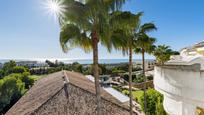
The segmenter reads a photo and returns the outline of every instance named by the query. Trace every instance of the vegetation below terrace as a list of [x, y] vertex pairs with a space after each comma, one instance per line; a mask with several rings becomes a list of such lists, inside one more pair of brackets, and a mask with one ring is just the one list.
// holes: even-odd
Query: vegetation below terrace
[[[161, 94], [157, 91], [151, 88], [150, 87], [147, 91], [146, 95], [147, 97], [147, 111], [146, 115], [168, 115], [164, 109], [163, 104], [163, 95]], [[144, 92], [145, 91], [137, 89], [139, 90], [136, 90], [132, 92], [134, 100], [140, 104], [142, 108], [143, 111], [144, 109]], [[116, 86], [114, 86], [112, 87], [119, 91], [128, 96], [129, 96], [129, 91]]]

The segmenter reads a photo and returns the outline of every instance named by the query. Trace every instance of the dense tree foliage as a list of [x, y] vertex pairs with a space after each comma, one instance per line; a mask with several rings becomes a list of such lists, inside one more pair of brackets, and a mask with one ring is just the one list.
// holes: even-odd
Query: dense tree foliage
[[145, 81], [144, 79], [144, 75], [142, 74], [138, 74], [140, 75], [136, 75], [138, 76], [134, 78], [133, 81], [135, 83], [141, 83]]
[[[99, 64], [98, 70], [100, 75], [107, 75], [112, 74], [112, 72], [110, 68], [108, 68], [106, 64]], [[83, 74], [89, 75], [93, 75], [93, 65], [91, 64], [92, 65], [87, 65], [87, 66], [83, 68]]]
[[[143, 74], [140, 74], [136, 75], [132, 75], [132, 81], [135, 83], [141, 83], [145, 81], [144, 78]], [[124, 74], [123, 76], [124, 80], [129, 81], [129, 78], [127, 74]], [[147, 80], [153, 80], [153, 76], [146, 76], [147, 78]]]
[[48, 60], [44, 61], [50, 66], [48, 67], [56, 67], [57, 65], [57, 63], [54, 63]]
[[34, 79], [28, 76], [30, 75], [28, 68], [21, 66], [16, 66], [16, 65], [15, 61], [10, 61], [5, 63], [2, 69], [0, 69], [0, 114], [4, 114], [13, 104], [15, 104], [26, 91], [30, 87], [34, 84]]
[[28, 73], [18, 74], [14, 73], [4, 77], [4, 78], [0, 80], [0, 113], [3, 113], [7, 111], [11, 106], [16, 103], [25, 92], [29, 87], [29, 86], [33, 85], [34, 81], [32, 78], [28, 77], [29, 74]]
[[112, 75], [116, 76], [120, 74], [125, 73], [127, 71], [117, 68], [116, 66], [114, 69], [113, 67], [111, 74], [112, 72]]
[[[147, 108], [146, 115], [167, 115], [167, 114], [164, 109], [163, 106], [163, 95], [156, 91], [157, 90], [152, 89], [148, 89], [146, 93], [147, 95], [146, 94], [147, 98]], [[144, 110], [144, 96], [142, 96], [139, 98], [139, 102], [143, 110]]]
[[16, 62], [12, 60], [11, 61], [4, 63], [4, 65], [2, 69], [3, 71], [2, 70], [3, 76], [10, 75], [8, 74], [12, 73], [13, 68], [16, 67]]
[[74, 62], [71, 66], [72, 70], [76, 72], [83, 73], [83, 66], [77, 62]]
[[2, 79], [4, 75], [4, 72], [1, 68], [0, 70], [0, 79]]
[[[21, 66], [16, 66], [11, 69], [11, 73], [21, 73], [28, 72], [30, 70], [28, 68]], [[9, 74], [10, 74], [10, 73], [9, 72]]]
[[[123, 78], [125, 81], [129, 81], [129, 75], [128, 74], [124, 74], [123, 77]], [[132, 75], [132, 80], [133, 82], [135, 78], [136, 79], [137, 76], [136, 75]]]
[[9, 105], [12, 99], [13, 101], [14, 97], [16, 99], [20, 98], [20, 97], [24, 92], [25, 91], [24, 86], [25, 84], [20, 80], [14, 77], [9, 76], [5, 77], [6, 78], [0, 80], [0, 113], [6, 112], [6, 108], [5, 107]]

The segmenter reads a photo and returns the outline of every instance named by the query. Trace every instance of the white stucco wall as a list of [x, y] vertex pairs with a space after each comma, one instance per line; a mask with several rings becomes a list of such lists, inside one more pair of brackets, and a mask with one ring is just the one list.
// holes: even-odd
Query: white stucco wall
[[204, 47], [201, 47], [197, 48], [197, 51], [203, 51], [204, 49]]
[[195, 115], [196, 109], [196, 107], [199, 107], [204, 108], [204, 72], [199, 70], [195, 71], [195, 70], [186, 69], [181, 67], [176, 68], [160, 67], [156, 66], [155, 69], [154, 83], [155, 89], [162, 93], [164, 96], [164, 107], [167, 112], [171, 115]]

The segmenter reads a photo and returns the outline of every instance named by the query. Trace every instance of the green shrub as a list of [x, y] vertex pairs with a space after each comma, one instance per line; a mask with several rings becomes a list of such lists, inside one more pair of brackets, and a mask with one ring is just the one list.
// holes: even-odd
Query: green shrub
[[122, 93], [126, 95], [129, 95], [129, 91], [127, 90], [123, 90]]
[[200, 112], [202, 113], [199, 113], [199, 115], [204, 115], [204, 112]]
[[4, 76], [6, 76], [12, 73], [12, 69], [16, 66], [16, 62], [12, 60], [11, 61], [4, 63], [4, 65], [2, 69], [4, 72]]
[[22, 82], [26, 83], [25, 84], [25, 88], [28, 89], [34, 84], [35, 80], [35, 79], [29, 76], [31, 74], [28, 72], [24, 72], [21, 77]]
[[133, 82], [137, 83], [141, 83], [144, 82], [144, 76], [141, 74], [137, 75], [135, 78], [134, 76]]
[[[129, 81], [129, 75], [128, 74], [124, 74], [123, 77], [123, 79], [127, 81], [128, 83]], [[132, 75], [132, 80], [134, 83], [134, 79], [138, 78], [137, 77], [136, 75]]]
[[17, 73], [14, 73], [4, 77], [3, 79], [0, 79], [0, 114], [2, 114], [6, 112], [11, 106], [17, 102], [29, 87], [33, 85], [34, 83], [34, 79], [31, 77], [29, 77], [30, 73], [29, 72], [25, 72], [21, 74]]
[[7, 111], [9, 109], [4, 107], [8, 106], [9, 106], [9, 105], [11, 101], [15, 103], [25, 92], [26, 91], [25, 86], [25, 85], [21, 80], [16, 77], [10, 76], [11, 75], [7, 76], [0, 80], [0, 114], [1, 114]]
[[[147, 103], [147, 113], [145, 114], [150, 115], [167, 115], [167, 114], [164, 109], [163, 106], [163, 95], [156, 91], [157, 90], [152, 89], [148, 89], [146, 93]], [[139, 98], [139, 102], [143, 110], [144, 110], [144, 94]]]
[[167, 115], [167, 114], [164, 109], [161, 97], [158, 97], [158, 98], [156, 106], [156, 115]]
[[13, 67], [13, 69], [11, 71], [11, 73], [22, 73], [30, 71], [28, 69], [28, 68], [21, 66], [17, 66]]
[[147, 76], [147, 80], [153, 80], [153, 76], [151, 75], [149, 76]]
[[4, 72], [1, 68], [0, 70], [0, 79], [2, 79], [4, 75]]

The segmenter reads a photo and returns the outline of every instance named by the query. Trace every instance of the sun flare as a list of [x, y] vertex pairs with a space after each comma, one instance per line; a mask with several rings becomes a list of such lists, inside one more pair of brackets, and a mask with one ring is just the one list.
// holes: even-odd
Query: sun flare
[[61, 15], [62, 17], [65, 10], [65, 5], [63, 5], [63, 0], [46, 0], [46, 3], [45, 1], [44, 6], [49, 15], [50, 15], [56, 19], [60, 17]]

